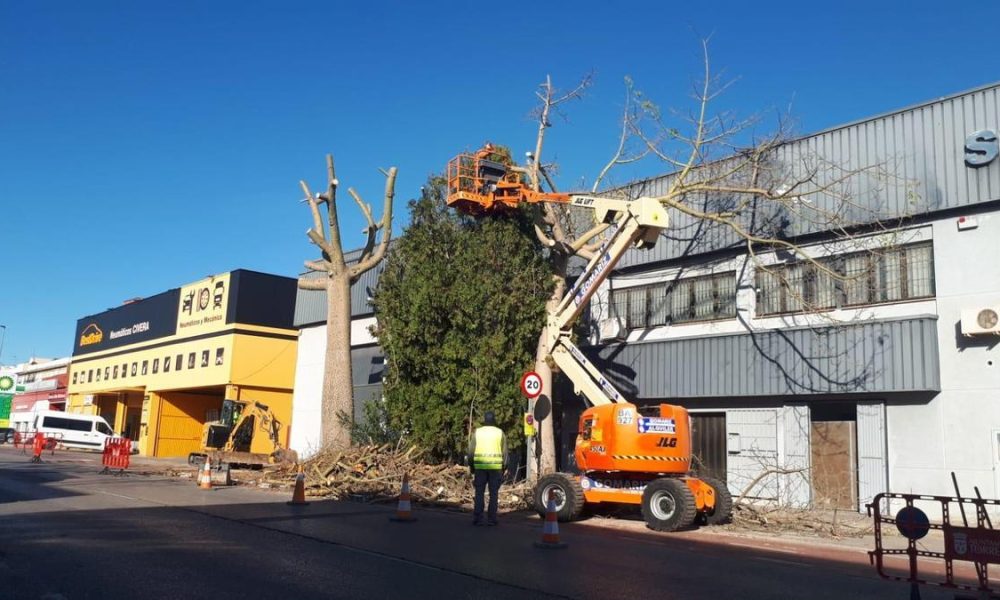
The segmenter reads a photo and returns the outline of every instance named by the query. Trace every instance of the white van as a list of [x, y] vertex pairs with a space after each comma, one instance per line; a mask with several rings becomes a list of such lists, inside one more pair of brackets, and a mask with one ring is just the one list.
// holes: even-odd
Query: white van
[[58, 439], [59, 444], [66, 447], [103, 450], [107, 439], [116, 436], [109, 424], [101, 416], [77, 414], [58, 411], [44, 410], [36, 413], [33, 425], [33, 430]]

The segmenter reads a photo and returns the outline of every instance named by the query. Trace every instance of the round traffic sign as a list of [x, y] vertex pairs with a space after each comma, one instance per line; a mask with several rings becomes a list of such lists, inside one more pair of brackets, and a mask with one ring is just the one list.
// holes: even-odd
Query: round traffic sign
[[541, 394], [542, 390], [542, 380], [540, 375], [532, 370], [523, 375], [520, 386], [522, 394], [528, 398], [535, 398]]
[[926, 536], [930, 528], [929, 520], [926, 514], [920, 509], [913, 506], [907, 506], [898, 511], [896, 518], [896, 527], [903, 536], [911, 540], [918, 540]]

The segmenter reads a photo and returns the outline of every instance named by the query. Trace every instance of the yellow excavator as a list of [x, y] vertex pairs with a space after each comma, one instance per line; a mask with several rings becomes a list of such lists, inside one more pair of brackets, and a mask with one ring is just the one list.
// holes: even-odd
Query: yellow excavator
[[268, 406], [256, 401], [247, 402], [224, 399], [219, 420], [205, 423], [202, 437], [202, 451], [189, 454], [188, 463], [194, 465], [201, 465], [208, 457], [213, 465], [225, 464], [255, 467], [276, 463], [297, 461], [297, 454], [281, 444], [282, 423], [277, 420]]

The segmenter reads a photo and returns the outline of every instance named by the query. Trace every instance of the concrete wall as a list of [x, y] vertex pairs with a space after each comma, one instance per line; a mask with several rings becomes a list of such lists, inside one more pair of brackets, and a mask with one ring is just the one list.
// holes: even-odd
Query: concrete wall
[[[321, 402], [323, 371], [326, 343], [326, 325], [315, 325], [301, 329], [298, 343], [292, 411], [291, 448], [297, 451], [301, 457], [308, 457], [320, 448], [321, 440]], [[351, 343], [353, 347], [368, 347], [377, 342], [368, 329], [376, 322], [371, 316], [352, 321]], [[363, 375], [356, 364], [354, 368], [356, 405], [372, 394], [372, 387], [367, 380], [359, 381], [359, 376]]]
[[960, 335], [960, 314], [963, 309], [1000, 305], [1000, 210], [977, 214], [978, 228], [962, 231], [957, 228], [957, 216], [933, 222], [941, 392], [930, 401], [892, 402], [887, 408], [890, 484], [892, 491], [952, 495], [950, 472], [955, 471], [963, 491], [971, 495], [973, 486], [978, 486], [984, 495], [1000, 497], [996, 436], [1000, 426], [1000, 337], [968, 338]]

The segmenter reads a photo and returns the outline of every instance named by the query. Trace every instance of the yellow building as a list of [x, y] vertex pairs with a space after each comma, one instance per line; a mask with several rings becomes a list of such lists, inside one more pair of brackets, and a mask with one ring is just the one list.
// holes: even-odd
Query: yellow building
[[[244, 270], [234, 270], [78, 320], [68, 385], [67, 411], [102, 415], [118, 432], [138, 442], [140, 455], [164, 457], [185, 456], [200, 449], [204, 423], [218, 419], [223, 399], [266, 404], [280, 424], [280, 445], [288, 447], [298, 331], [292, 327], [297, 282], [293, 279]], [[266, 436], [255, 435], [251, 452], [266, 452]]]

